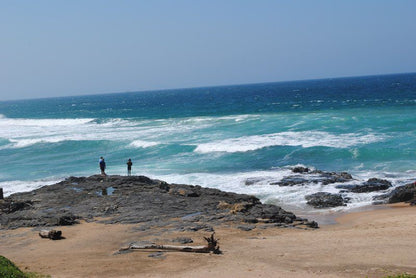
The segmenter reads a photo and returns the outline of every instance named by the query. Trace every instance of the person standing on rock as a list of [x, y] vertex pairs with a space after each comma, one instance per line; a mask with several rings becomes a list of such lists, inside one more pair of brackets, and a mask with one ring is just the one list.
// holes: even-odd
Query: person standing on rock
[[99, 164], [99, 166], [101, 171], [101, 175], [106, 176], [106, 175], [105, 171], [106, 165], [105, 161], [103, 157], [100, 157]]
[[133, 164], [130, 158], [129, 158], [126, 164], [127, 164], [127, 175], [130, 176], [131, 176], [131, 169]]

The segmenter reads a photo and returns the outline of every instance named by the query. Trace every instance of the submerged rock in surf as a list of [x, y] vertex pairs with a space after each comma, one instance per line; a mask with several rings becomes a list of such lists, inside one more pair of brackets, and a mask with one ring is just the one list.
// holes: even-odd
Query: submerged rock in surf
[[362, 184], [354, 185], [339, 185], [335, 187], [339, 189], [344, 189], [351, 192], [358, 193], [364, 193], [378, 191], [389, 189], [392, 185], [389, 181], [381, 179], [373, 178], [371, 178], [366, 182]]
[[294, 167], [292, 170], [292, 172], [297, 173], [306, 173], [310, 171], [310, 169], [306, 167], [298, 166], [299, 167]]
[[305, 196], [306, 201], [307, 199], [307, 204], [312, 206], [315, 208], [328, 208], [332, 207], [345, 206], [348, 201], [348, 199], [347, 198], [343, 198], [340, 194], [334, 194], [326, 192], [319, 192], [309, 195]]
[[298, 174], [285, 177], [279, 181], [270, 183], [271, 185], [288, 186], [301, 185], [312, 184], [310, 183], [316, 184], [321, 183], [319, 184], [326, 185], [336, 183], [341, 183], [349, 181], [353, 179], [349, 173], [343, 172], [338, 173], [336, 172], [326, 172], [318, 170], [313, 171], [309, 171], [309, 168], [298, 167], [291, 171]]
[[304, 185], [310, 183], [316, 183], [315, 180], [308, 179], [301, 176], [289, 176], [291, 177], [286, 177], [277, 182], [273, 182], [269, 184], [274, 185], [285, 186]]

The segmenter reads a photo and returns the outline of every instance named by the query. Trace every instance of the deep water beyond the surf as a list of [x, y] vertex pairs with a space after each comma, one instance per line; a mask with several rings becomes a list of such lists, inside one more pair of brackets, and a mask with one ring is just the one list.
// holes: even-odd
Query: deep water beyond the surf
[[[281, 187], [269, 184], [289, 175], [291, 166], [300, 165], [327, 171], [346, 171], [352, 174], [357, 184], [371, 177], [389, 179], [395, 187], [416, 179], [416, 74], [376, 76], [200, 88], [113, 94], [0, 102], [0, 184], [6, 195], [35, 188], [61, 180], [69, 176], [87, 176], [98, 173], [98, 157], [105, 156], [108, 174], [125, 174], [127, 158], [133, 159], [133, 174], [142, 175], [177, 183], [197, 184], [229, 191], [256, 195], [263, 201], [302, 211], [310, 210], [303, 196], [319, 191], [340, 192], [334, 185], [308, 184], [303, 186]], [[377, 193], [346, 193], [351, 200], [346, 209], [367, 205]], [[244, 183], [247, 179], [259, 181], [251, 185]]]

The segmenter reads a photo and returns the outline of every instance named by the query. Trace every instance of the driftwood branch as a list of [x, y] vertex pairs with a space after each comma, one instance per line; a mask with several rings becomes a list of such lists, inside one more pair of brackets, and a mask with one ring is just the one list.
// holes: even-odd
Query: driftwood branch
[[155, 249], [162, 250], [177, 251], [186, 252], [205, 253], [209, 253], [211, 252], [215, 254], [221, 254], [218, 243], [218, 239], [214, 239], [214, 233], [209, 237], [204, 237], [204, 238], [207, 242], [207, 246], [185, 246], [167, 245], [149, 244], [145, 245], [141, 245], [131, 244], [127, 247], [123, 248], [120, 249], [119, 252], [131, 250], [146, 249]]
[[54, 240], [58, 240], [63, 239], [61, 231], [53, 230], [42, 230], [39, 232], [39, 236], [43, 238], [48, 238]]

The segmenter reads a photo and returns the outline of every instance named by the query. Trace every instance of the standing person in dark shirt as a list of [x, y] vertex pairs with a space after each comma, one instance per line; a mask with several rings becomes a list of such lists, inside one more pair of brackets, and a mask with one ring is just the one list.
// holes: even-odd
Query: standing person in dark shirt
[[127, 172], [128, 176], [131, 176], [131, 169], [133, 164], [131, 160], [132, 159], [128, 159], [127, 164]]
[[101, 175], [106, 176], [105, 170], [106, 166], [106, 164], [103, 157], [100, 157], [99, 164], [100, 169], [101, 171]]

